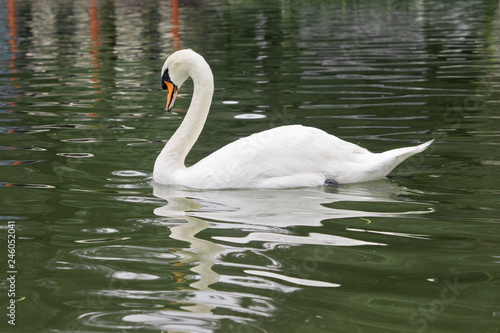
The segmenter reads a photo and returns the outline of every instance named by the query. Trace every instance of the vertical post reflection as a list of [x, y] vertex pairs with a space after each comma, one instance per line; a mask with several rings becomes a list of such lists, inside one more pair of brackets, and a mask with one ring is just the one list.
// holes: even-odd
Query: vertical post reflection
[[92, 66], [96, 69], [91, 80], [95, 84], [91, 85], [96, 88], [100, 87], [99, 83], [100, 81], [98, 77], [100, 76], [99, 70], [101, 66], [99, 59], [99, 48], [100, 44], [99, 39], [99, 22], [97, 0], [90, 0], [89, 7], [90, 30], [91, 42], [92, 42], [90, 51], [91, 57], [91, 62]]
[[[8, 17], [9, 35], [8, 33], [11, 56], [9, 62], [8, 68], [10, 69], [13, 74], [18, 73], [15, 62], [16, 58], [17, 60], [18, 46], [17, 41], [18, 31], [15, 0], [8, 0]], [[13, 76], [9, 79], [12, 81], [17, 81], [19, 77]], [[11, 102], [12, 105], [15, 106], [15, 102]], [[15, 88], [20, 88], [20, 86], [15, 86]]]
[[177, 0], [171, 0], [171, 5], [172, 9], [171, 16], [171, 22], [172, 26], [171, 30], [173, 39], [173, 47], [175, 51], [179, 50], [181, 46], [181, 42], [179, 30], [179, 1]]
[[[8, 3], [8, 16], [9, 28], [9, 32], [8, 37], [9, 35], [10, 52], [14, 53], [18, 52], [17, 42], [16, 38], [18, 34], [17, 24], [16, 13], [15, 0], [9, 0]], [[15, 55], [12, 56], [15, 57]]]

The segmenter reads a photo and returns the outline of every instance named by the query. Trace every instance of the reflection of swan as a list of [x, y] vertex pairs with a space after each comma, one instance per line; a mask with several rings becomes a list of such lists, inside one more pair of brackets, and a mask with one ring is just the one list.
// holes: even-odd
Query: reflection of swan
[[[369, 245], [383, 245], [344, 237], [317, 233], [311, 233], [307, 236], [290, 235], [284, 228], [295, 226], [305, 226], [314, 227], [321, 226], [325, 220], [332, 219], [385, 217], [389, 218], [404, 215], [418, 215], [433, 212], [432, 208], [417, 202], [406, 202], [393, 199], [394, 193], [401, 190], [389, 182], [381, 181], [346, 187], [336, 193], [328, 193], [318, 189], [304, 188], [285, 191], [266, 189], [244, 189], [238, 190], [206, 191], [192, 190], [154, 184], [154, 195], [168, 201], [167, 205], [155, 209], [155, 215], [170, 217], [194, 218], [219, 222], [226, 229], [244, 229], [251, 232], [246, 237], [238, 239], [234, 238], [230, 241], [239, 243], [254, 240], [266, 242], [272, 241], [284, 243], [346, 246]], [[373, 207], [371, 203], [384, 204], [385, 211], [370, 211], [362, 206]], [[335, 208], [350, 202], [357, 202], [358, 209], [349, 209]], [[229, 241], [228, 237], [212, 236], [212, 239]]]
[[319, 129], [296, 125], [279, 127], [264, 131], [239, 140], [227, 145], [187, 169], [184, 164], [185, 158], [201, 133], [210, 108], [214, 87], [211, 69], [202, 56], [191, 50], [182, 50], [174, 53], [166, 60], [162, 70], [162, 88], [167, 90], [167, 111], [172, 109], [178, 89], [189, 76], [194, 81], [194, 91], [190, 107], [181, 125], [165, 146], [156, 160], [154, 167], [153, 177], [156, 182], [163, 184], [183, 185], [188, 187], [208, 189], [229, 188], [284, 188], [317, 186], [325, 184], [350, 183], [368, 181], [383, 178], [400, 163], [407, 158], [422, 151], [430, 145], [431, 141], [415, 147], [400, 148], [378, 154], [374, 154], [356, 145], [342, 140]]
[[[418, 215], [433, 212], [427, 205], [414, 211], [415, 206], [422, 207], [423, 203], [394, 200], [393, 195], [402, 190], [388, 181], [381, 181], [357, 185], [346, 186], [333, 193], [326, 192], [319, 188], [290, 189], [286, 191], [267, 189], [252, 189], [205, 191], [153, 184], [153, 194], [168, 201], [167, 205], [154, 209], [155, 215], [162, 216], [176, 220], [186, 220], [171, 228], [172, 232], [170, 237], [191, 243], [189, 249], [177, 250], [185, 257], [180, 261], [194, 265], [190, 270], [199, 274], [199, 280], [191, 284], [193, 288], [203, 291], [212, 291], [210, 286], [217, 282], [226, 283], [244, 283], [233, 277], [216, 273], [213, 267], [222, 261], [223, 253], [243, 251], [249, 247], [233, 246], [229, 244], [247, 244], [255, 241], [264, 243], [263, 248], [272, 248], [272, 244], [283, 244], [294, 245], [305, 244], [328, 247], [333, 246], [384, 246], [384, 243], [362, 240], [372, 233], [380, 233], [387, 236], [421, 238], [422, 235], [417, 235], [386, 231], [381, 232], [356, 228], [347, 229], [348, 233], [341, 236], [322, 232], [318, 227], [317, 232], [309, 232], [298, 235], [293, 233], [288, 227], [297, 226], [308, 226], [311, 231], [315, 227], [320, 226], [328, 219], [358, 218], [365, 221], [372, 217], [385, 217], [389, 218], [406, 214]], [[282, 266], [269, 259], [269, 264], [262, 266], [252, 266], [241, 264], [244, 273], [255, 279], [285, 280], [285, 285], [274, 282], [268, 285], [277, 290], [291, 290], [298, 285], [322, 287], [335, 287], [339, 284], [328, 282], [283, 274]], [[182, 307], [186, 309], [207, 312], [211, 311], [210, 301], [201, 300], [194, 305]], [[210, 229], [210, 238], [197, 236], [203, 229]], [[342, 209], [335, 206], [351, 206], [348, 202], [356, 202], [357, 209]], [[373, 207], [373, 203], [377, 203], [377, 213], [366, 208]], [[288, 287], [289, 282], [295, 287]], [[259, 253], [264, 255], [265, 249]]]
[[[218, 282], [220, 278], [219, 274], [213, 271], [212, 267], [215, 263], [216, 256], [223, 251], [222, 247], [212, 242], [194, 237], [199, 232], [207, 228], [208, 223], [200, 219], [189, 217], [184, 217], [187, 223], [178, 225], [171, 228], [171, 237], [178, 240], [185, 241], [190, 243], [190, 248], [195, 252], [179, 250], [185, 258], [181, 261], [184, 263], [194, 264], [190, 271], [199, 274], [199, 280], [190, 284], [191, 287], [203, 291], [212, 291], [210, 285]], [[180, 307], [185, 310], [202, 313], [210, 313], [216, 307], [205, 302], [200, 300], [192, 304], [187, 304]]]

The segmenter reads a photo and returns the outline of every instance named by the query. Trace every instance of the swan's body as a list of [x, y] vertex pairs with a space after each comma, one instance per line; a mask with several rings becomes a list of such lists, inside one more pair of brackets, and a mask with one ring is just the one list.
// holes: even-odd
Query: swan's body
[[339, 183], [351, 183], [369, 181], [383, 178], [405, 159], [426, 149], [432, 141], [414, 147], [400, 148], [377, 154], [351, 143], [347, 142], [316, 128], [295, 125], [278, 127], [254, 134], [231, 143], [221, 148], [192, 166], [186, 168], [183, 162], [202, 131], [211, 103], [213, 92], [213, 77], [209, 66], [200, 55], [191, 50], [181, 50], [171, 55], [166, 61], [162, 70], [162, 87], [168, 91], [167, 110], [172, 108], [178, 87], [189, 77], [193, 78], [194, 88], [192, 102], [181, 125], [164, 147], [154, 164], [153, 179], [160, 184], [177, 185], [205, 189], [238, 188], [283, 188], [321, 186], [328, 180], [334, 180]]

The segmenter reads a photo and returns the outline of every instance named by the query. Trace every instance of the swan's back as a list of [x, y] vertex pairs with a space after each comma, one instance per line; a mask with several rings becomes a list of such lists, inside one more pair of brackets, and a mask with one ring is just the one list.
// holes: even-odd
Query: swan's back
[[[210, 188], [236, 188], [240, 187], [259, 188], [285, 188], [323, 185], [326, 179], [333, 179], [340, 183], [349, 183], [373, 180], [385, 177], [399, 162], [393, 166], [396, 161], [395, 156], [386, 152], [382, 154], [374, 154], [366, 149], [340, 139], [325, 132], [320, 129], [298, 125], [290, 125], [263, 131], [238, 140], [227, 145], [208, 156], [193, 166], [188, 168], [194, 182], [187, 186]], [[189, 178], [184, 181], [189, 182]]]

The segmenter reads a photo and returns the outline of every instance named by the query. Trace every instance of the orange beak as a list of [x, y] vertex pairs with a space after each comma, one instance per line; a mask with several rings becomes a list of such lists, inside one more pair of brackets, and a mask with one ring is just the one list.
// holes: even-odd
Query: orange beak
[[167, 90], [167, 96], [166, 109], [169, 113], [172, 109], [177, 95], [178, 88], [173, 83], [166, 81], [163, 82], [166, 84]]

